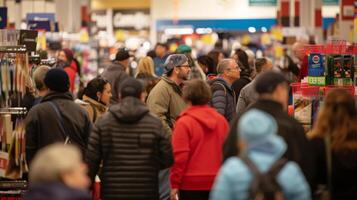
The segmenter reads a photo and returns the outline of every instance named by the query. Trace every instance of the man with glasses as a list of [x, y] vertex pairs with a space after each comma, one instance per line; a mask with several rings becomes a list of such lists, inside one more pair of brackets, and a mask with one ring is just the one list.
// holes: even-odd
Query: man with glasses
[[[181, 87], [183, 82], [188, 79], [189, 74], [190, 70], [187, 57], [182, 54], [171, 54], [167, 59], [164, 64], [164, 74], [159, 82], [155, 86], [151, 91], [148, 97], [147, 101], [147, 105], [150, 111], [158, 117], [160, 118], [163, 123], [166, 133], [171, 136], [173, 128], [177, 118], [181, 112], [185, 109], [186, 105], [185, 101], [182, 97], [182, 91]], [[160, 199], [170, 199], [169, 171], [168, 169], [160, 171], [159, 175], [160, 193]]]
[[212, 98], [210, 102], [211, 106], [217, 109], [218, 112], [224, 116], [229, 123], [233, 119], [235, 115], [235, 111], [236, 103], [235, 93], [231, 86], [235, 80], [237, 80], [240, 76], [240, 69], [237, 63], [234, 59], [224, 59], [218, 63], [217, 69], [218, 77], [210, 82], [209, 83], [211, 87], [212, 93]]

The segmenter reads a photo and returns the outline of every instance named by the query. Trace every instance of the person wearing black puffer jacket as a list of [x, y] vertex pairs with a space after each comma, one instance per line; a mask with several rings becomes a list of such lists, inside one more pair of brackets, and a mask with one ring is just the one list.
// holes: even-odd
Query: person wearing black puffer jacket
[[159, 199], [159, 182], [158, 178], [159, 170], [170, 167], [173, 163], [173, 155], [169, 135], [165, 133], [161, 120], [151, 114], [143, 102], [145, 98], [141, 82], [133, 78], [129, 78], [123, 81], [120, 92], [121, 102], [110, 108], [108, 113], [104, 114], [97, 122], [95, 127], [90, 137], [85, 160], [89, 167], [90, 178], [93, 180], [98, 171], [101, 161], [103, 161], [103, 164], [100, 175], [101, 183], [101, 199]]
[[85, 110], [83, 109], [73, 101], [73, 95], [69, 92], [70, 86], [69, 77], [63, 69], [59, 69], [55, 68], [48, 71], [45, 77], [44, 82], [49, 90], [48, 94], [44, 96], [40, 103], [31, 109], [25, 120], [26, 126], [25, 130], [26, 144], [26, 154], [27, 162], [30, 164], [37, 151], [46, 146], [57, 142], [64, 143], [66, 141], [75, 145], [81, 149], [82, 153], [85, 151], [91, 127], [91, 122]]

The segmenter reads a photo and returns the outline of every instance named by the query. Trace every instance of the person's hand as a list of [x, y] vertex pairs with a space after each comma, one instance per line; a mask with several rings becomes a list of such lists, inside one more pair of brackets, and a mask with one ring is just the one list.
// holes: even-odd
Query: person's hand
[[178, 189], [171, 189], [170, 200], [178, 200]]

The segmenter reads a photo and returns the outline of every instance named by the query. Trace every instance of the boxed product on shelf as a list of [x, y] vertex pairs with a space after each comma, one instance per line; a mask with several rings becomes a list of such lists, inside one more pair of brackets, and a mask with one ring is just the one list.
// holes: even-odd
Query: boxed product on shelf
[[308, 81], [309, 85], [318, 86], [322, 86], [326, 85], [327, 82], [326, 77], [324, 57], [322, 54], [316, 53], [310, 53], [308, 59]]
[[316, 77], [325, 76], [325, 71], [323, 55], [322, 54], [314, 53], [310, 53], [308, 59], [308, 75], [311, 76]]
[[353, 63], [353, 59], [354, 59], [352, 55], [329, 55], [327, 58], [327, 65], [329, 70], [327, 71], [329, 72], [328, 81], [330, 85], [345, 86], [349, 86], [353, 85], [353, 76], [354, 72]]
[[344, 76], [344, 85], [353, 85], [353, 81], [352, 77], [353, 73], [353, 57], [350, 55], [345, 55], [344, 58], [343, 62]]

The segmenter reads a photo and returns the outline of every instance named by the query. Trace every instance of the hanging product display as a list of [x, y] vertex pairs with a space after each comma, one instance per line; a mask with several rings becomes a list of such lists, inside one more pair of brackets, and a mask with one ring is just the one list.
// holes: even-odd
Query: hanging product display
[[1, 75], [0, 86], [1, 91], [0, 96], [0, 105], [3, 107], [15, 106], [10, 103], [10, 97], [15, 96], [18, 101], [22, 98], [26, 91], [26, 87], [29, 87], [31, 84], [31, 79], [29, 74], [28, 57], [26, 50], [22, 45], [17, 47], [0, 47], [0, 71]]

